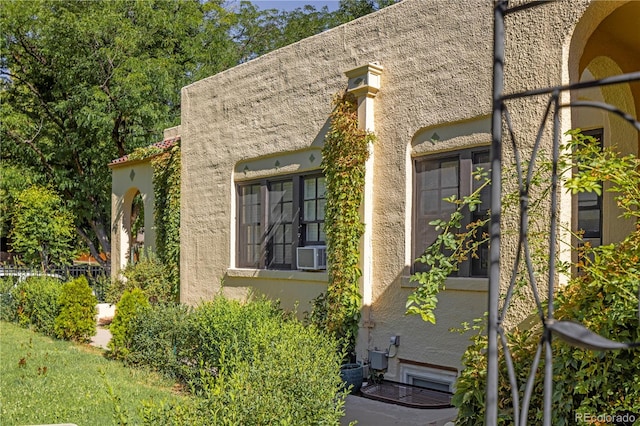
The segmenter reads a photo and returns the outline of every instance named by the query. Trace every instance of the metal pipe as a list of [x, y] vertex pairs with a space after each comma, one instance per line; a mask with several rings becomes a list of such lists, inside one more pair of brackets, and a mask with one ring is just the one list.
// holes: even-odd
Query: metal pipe
[[504, 87], [504, 19], [508, 4], [508, 0], [495, 0], [494, 5], [494, 48], [492, 110], [491, 179], [491, 207], [489, 271], [488, 314], [488, 348], [487, 381], [485, 397], [486, 408], [485, 417], [485, 425], [496, 425], [498, 416], [498, 331], [500, 326], [499, 321], [500, 267], [500, 239], [501, 201], [502, 119], [502, 94]]

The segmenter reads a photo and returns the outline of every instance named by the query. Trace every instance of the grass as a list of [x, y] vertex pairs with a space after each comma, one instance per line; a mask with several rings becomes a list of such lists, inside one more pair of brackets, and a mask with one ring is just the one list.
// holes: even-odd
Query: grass
[[174, 384], [149, 371], [127, 368], [120, 363], [104, 358], [102, 350], [89, 346], [52, 339], [7, 322], [0, 322], [0, 425], [68, 423], [83, 425], [137, 424], [142, 422], [139, 413], [144, 401], [179, 401], [189, 398], [174, 391]]

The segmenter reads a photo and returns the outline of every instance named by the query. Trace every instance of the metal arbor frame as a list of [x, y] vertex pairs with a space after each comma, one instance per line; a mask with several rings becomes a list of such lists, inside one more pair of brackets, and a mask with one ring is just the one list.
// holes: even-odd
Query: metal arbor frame
[[[491, 178], [491, 211], [489, 269], [488, 357], [485, 425], [496, 425], [498, 417], [498, 373], [499, 343], [502, 347], [512, 391], [514, 419], [515, 426], [526, 426], [528, 409], [538, 365], [544, 349], [544, 388], [543, 425], [550, 426], [552, 417], [553, 368], [552, 337], [557, 337], [574, 346], [589, 350], [604, 350], [627, 349], [638, 346], [638, 343], [627, 343], [613, 342], [590, 331], [577, 322], [554, 320], [553, 302], [544, 309], [533, 272], [528, 240], [529, 190], [532, 178], [532, 171], [538, 157], [543, 131], [551, 120], [553, 137], [548, 266], [548, 300], [553, 301], [556, 270], [557, 213], [559, 180], [557, 171], [560, 146], [560, 126], [559, 113], [562, 108], [584, 107], [597, 108], [618, 115], [640, 131], [640, 122], [614, 106], [600, 102], [571, 102], [567, 104], [560, 104], [560, 94], [564, 92], [609, 85], [640, 81], [640, 72], [636, 72], [587, 82], [538, 89], [516, 93], [504, 94], [504, 72], [505, 18], [510, 14], [534, 7], [542, 7], [551, 1], [536, 1], [509, 8], [507, 0], [494, 0], [494, 55], [492, 111]], [[516, 281], [516, 272], [521, 264], [528, 271], [530, 287], [536, 301], [537, 310], [543, 329], [522, 399], [520, 401], [515, 372], [502, 322], [509, 308]], [[518, 250], [513, 265], [513, 271], [504, 300], [500, 305], [501, 233], [501, 220], [503, 125], [506, 127], [516, 161], [520, 198]], [[528, 166], [524, 168], [520, 158], [507, 106], [509, 100], [548, 96], [547, 106], [539, 127]]]

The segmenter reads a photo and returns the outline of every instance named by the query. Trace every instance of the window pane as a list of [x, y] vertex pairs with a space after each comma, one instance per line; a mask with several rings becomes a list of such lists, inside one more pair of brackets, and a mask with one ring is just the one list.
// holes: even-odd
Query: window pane
[[280, 243], [284, 241], [284, 231], [283, 226], [279, 225], [275, 227], [274, 239], [276, 243]]
[[304, 220], [307, 221], [313, 221], [317, 219], [316, 214], [316, 203], [315, 199], [313, 200], [304, 201]]
[[293, 236], [292, 229], [292, 225], [288, 224], [286, 225], [284, 225], [284, 237], [283, 239], [284, 243], [289, 244], [291, 244], [293, 241], [292, 234]]
[[314, 199], [316, 198], [316, 179], [314, 178], [308, 178], [304, 180], [304, 198], [305, 200]]
[[259, 208], [260, 206], [256, 204], [252, 204], [247, 206], [247, 212], [246, 223], [258, 223], [259, 221]]
[[454, 161], [448, 161], [441, 164], [441, 187], [458, 187], [459, 172], [458, 171], [458, 160]]
[[590, 210], [580, 210], [578, 214], [578, 229], [584, 231], [585, 235], [583, 236], [592, 238], [600, 236], [600, 209], [594, 209]]
[[292, 262], [292, 253], [293, 249], [291, 245], [285, 245], [284, 248], [284, 258], [282, 263], [287, 264], [291, 264]]
[[[481, 168], [488, 174], [490, 170], [490, 151], [482, 151], [474, 154], [473, 159], [473, 168], [474, 172]], [[478, 211], [485, 212], [487, 211], [490, 204], [490, 186], [486, 186], [480, 193], [480, 198], [481, 204], [478, 208]], [[476, 180], [475, 177], [472, 179], [473, 185], [473, 191], [477, 190], [484, 183], [484, 179]]]
[[285, 204], [283, 204], [282, 209], [282, 222], [289, 223], [293, 222], [293, 204], [292, 202], [288, 202]]
[[589, 207], [593, 207], [598, 206], [599, 197], [596, 193], [592, 192], [583, 192], [578, 194], [578, 205], [580, 208]]
[[435, 189], [439, 188], [440, 184], [440, 169], [435, 169], [433, 170], [428, 170], [421, 173], [421, 179], [420, 183], [422, 188], [427, 189]]
[[285, 260], [285, 246], [283, 245], [280, 245], [276, 246], [276, 252], [275, 263], [279, 264], [283, 264], [286, 263]]
[[[584, 231], [583, 238], [593, 246], [597, 246], [602, 244], [602, 231], [603, 227], [602, 218], [602, 197], [592, 192], [583, 192], [578, 194], [578, 231]], [[603, 134], [603, 129], [599, 128], [585, 131], [582, 131], [584, 135], [593, 137], [600, 142], [600, 148], [602, 148]]]
[[320, 198], [325, 198], [326, 190], [326, 182], [324, 177], [321, 177], [317, 178], [317, 197]]
[[306, 240], [309, 241], [318, 241], [319, 231], [319, 224], [315, 223], [311, 223], [306, 225]]
[[292, 181], [288, 181], [283, 183], [283, 187], [282, 189], [284, 194], [283, 197], [283, 201], [287, 202], [291, 202], [293, 199], [293, 183]]
[[320, 199], [319, 201], [318, 199], [317, 210], [317, 218], [319, 219], [323, 219], [325, 215], [326, 200], [322, 199]]
[[437, 214], [440, 210], [440, 192], [437, 190], [426, 190], [421, 192], [420, 214], [421, 216]]
[[269, 191], [270, 209], [272, 212], [276, 212], [279, 214], [280, 210], [280, 206], [282, 202], [282, 197], [283, 193], [279, 191], [275, 191], [271, 190], [273, 191]]

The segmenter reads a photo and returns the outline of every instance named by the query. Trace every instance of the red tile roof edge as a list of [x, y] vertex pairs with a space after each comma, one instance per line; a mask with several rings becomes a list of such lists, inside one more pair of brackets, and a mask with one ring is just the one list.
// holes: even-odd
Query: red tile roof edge
[[[154, 147], [162, 149], [164, 151], [176, 145], [176, 143], [180, 140], [180, 136], [176, 136], [174, 137], [168, 138], [150, 145], [148, 146], [149, 148]], [[129, 162], [129, 154], [128, 154], [114, 160], [107, 165], [111, 166], [115, 165], [119, 165]]]

